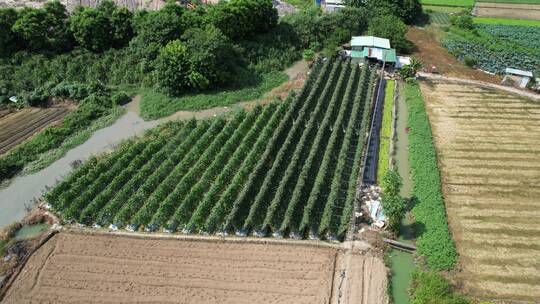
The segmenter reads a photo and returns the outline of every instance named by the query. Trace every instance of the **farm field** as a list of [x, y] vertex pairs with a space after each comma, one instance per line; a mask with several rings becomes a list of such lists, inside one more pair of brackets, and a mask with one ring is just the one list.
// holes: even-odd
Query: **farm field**
[[540, 171], [537, 165], [540, 160], [540, 104], [499, 91], [460, 83], [435, 81], [423, 82], [421, 86], [430, 120], [440, 165], [443, 191], [450, 227], [457, 246], [462, 270], [458, 276], [465, 292], [476, 297], [521, 301], [534, 301], [540, 298], [538, 263], [540, 256], [540, 234], [538, 228], [540, 213], [537, 200], [540, 183]]
[[540, 20], [540, 3], [530, 4], [502, 3], [491, 3], [477, 2], [475, 5], [474, 12], [475, 16], [480, 17], [493, 17], [498, 18], [519, 19], [523, 19]]
[[368, 123], [369, 109], [376, 73], [366, 67], [362, 69], [345, 62], [328, 60], [316, 65], [301, 92], [294, 98], [281, 103], [256, 108], [250, 112], [239, 112], [227, 120], [220, 118], [200, 122], [190, 121], [184, 124], [172, 124], [172, 132], [157, 132], [149, 137], [124, 146], [108, 156], [90, 160], [46, 195], [45, 199], [65, 220], [90, 225], [125, 227], [129, 230], [203, 232], [211, 233], [222, 232], [265, 235], [271, 234], [306, 238], [309, 234], [320, 237], [342, 238], [348, 229], [353, 209], [357, 178]]
[[[3, 303], [17, 303], [44, 302], [65, 303], [69, 302], [90, 303], [160, 302], [179, 303], [337, 303], [337, 299], [331, 296], [338, 293], [340, 261], [344, 256], [336, 247], [312, 245], [233, 241], [205, 240], [155, 239], [105, 235], [89, 235], [63, 232], [56, 235], [31, 256], [25, 267], [5, 296]], [[347, 294], [350, 300], [359, 303], [383, 303], [386, 276], [382, 260], [359, 255], [349, 255], [351, 265], [360, 265], [360, 274], [365, 273], [364, 277], [353, 277], [358, 294]], [[366, 292], [361, 286], [370, 287]]]
[[502, 3], [521, 4], [540, 4], [540, 0], [476, 0], [476, 2], [496, 3]]
[[15, 113], [8, 114], [4, 116], [0, 117], [0, 154], [5, 153], [20, 143], [48, 125], [53, 123], [61, 119], [69, 113], [69, 109], [62, 107], [52, 107], [43, 109], [39, 108], [30, 108], [21, 110]]
[[540, 64], [540, 50], [538, 49], [540, 36], [540, 32], [534, 27], [491, 25], [479, 25], [475, 32], [460, 29], [456, 27], [452, 27], [445, 37], [443, 43], [450, 53], [462, 60], [469, 58], [475, 62], [474, 66], [483, 70], [494, 73], [503, 73], [506, 67], [511, 67], [525, 70], [534, 71]]
[[464, 7], [472, 7], [474, 4], [474, 0], [421, 0], [420, 2], [424, 5], [432, 5], [443, 6]]
[[532, 20], [518, 19], [498, 18], [480, 17], [476, 17], [473, 19], [475, 24], [479, 24], [502, 25], [517, 26], [540, 27], [540, 20]]

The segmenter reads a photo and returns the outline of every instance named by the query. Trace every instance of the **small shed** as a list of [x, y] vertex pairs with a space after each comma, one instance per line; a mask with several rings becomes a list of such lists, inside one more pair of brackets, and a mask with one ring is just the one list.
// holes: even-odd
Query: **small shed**
[[321, 6], [325, 12], [332, 12], [337, 11], [345, 7], [343, 0], [320, 0], [319, 4], [318, 2], [317, 4]]
[[504, 84], [516, 86], [521, 88], [525, 88], [533, 76], [533, 73], [529, 71], [525, 71], [517, 69], [511, 68], [506, 68], [504, 78], [502, 82]]

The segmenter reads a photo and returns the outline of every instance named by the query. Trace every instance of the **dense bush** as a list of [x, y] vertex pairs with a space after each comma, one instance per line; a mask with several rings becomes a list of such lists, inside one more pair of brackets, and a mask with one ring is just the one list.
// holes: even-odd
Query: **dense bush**
[[107, 49], [111, 47], [121, 47], [127, 44], [131, 39], [133, 35], [133, 30], [131, 25], [132, 13], [128, 11], [125, 7], [117, 7], [112, 1], [108, 0], [100, 3], [97, 8], [85, 7], [78, 7], [70, 18], [70, 29], [79, 45], [90, 50], [99, 52]]
[[382, 195], [382, 204], [384, 211], [384, 213], [388, 220], [388, 227], [394, 232], [398, 233], [400, 228], [401, 222], [405, 215], [405, 203], [400, 194], [400, 191], [403, 184], [403, 180], [397, 171], [391, 169], [384, 174], [381, 181]]
[[419, 0], [348, 0], [344, 1], [348, 6], [357, 7], [365, 7], [372, 16], [385, 16], [392, 15], [398, 17], [406, 23], [411, 24], [422, 16], [422, 7]]
[[413, 292], [411, 302], [411, 304], [466, 304], [470, 303], [467, 299], [457, 294], [453, 293], [452, 287], [448, 280], [440, 274], [436, 272], [425, 272], [417, 271], [412, 274], [412, 284]]
[[375, 36], [384, 37], [390, 40], [391, 46], [396, 49], [397, 52], [406, 53], [410, 52], [412, 47], [411, 43], [404, 37], [408, 29], [404, 22], [397, 17], [392, 15], [385, 15], [387, 16], [376, 17], [371, 20], [369, 24], [369, 34]]
[[434, 145], [430, 125], [419, 86], [412, 84], [406, 84], [405, 91], [408, 113], [408, 126], [410, 130], [408, 134], [409, 142], [409, 160], [413, 184], [413, 192], [416, 202], [412, 210], [415, 218], [417, 228], [417, 243], [418, 253], [425, 256], [429, 267], [434, 270], [451, 269], [455, 265], [457, 258], [455, 244], [450, 235], [442, 193], [440, 177], [437, 160], [437, 156]]

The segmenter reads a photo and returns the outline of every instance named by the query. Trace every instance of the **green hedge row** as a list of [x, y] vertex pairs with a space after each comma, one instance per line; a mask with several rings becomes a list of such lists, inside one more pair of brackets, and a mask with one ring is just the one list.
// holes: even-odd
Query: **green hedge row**
[[405, 84], [405, 91], [408, 110], [409, 144], [409, 159], [413, 182], [413, 194], [417, 200], [412, 210], [418, 227], [417, 247], [418, 253], [425, 256], [429, 267], [434, 270], [452, 269], [457, 259], [455, 244], [449, 232], [441, 188], [440, 176], [437, 161], [437, 156], [433, 142], [430, 124], [426, 112], [420, 89], [416, 84]]

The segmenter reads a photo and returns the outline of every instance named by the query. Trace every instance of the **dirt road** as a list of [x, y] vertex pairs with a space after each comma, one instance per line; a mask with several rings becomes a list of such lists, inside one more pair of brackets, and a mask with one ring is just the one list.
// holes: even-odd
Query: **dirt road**
[[455, 77], [478, 80], [493, 83], [499, 84], [501, 80], [498, 76], [491, 75], [478, 70], [472, 69], [467, 67], [453, 56], [438, 42], [434, 32], [415, 27], [410, 27], [406, 35], [407, 39], [413, 42], [415, 50], [412, 55], [420, 60], [423, 64], [423, 69], [428, 72], [437, 71], [437, 72], [446, 76]]
[[[106, 235], [88, 235], [62, 232], [53, 237], [31, 257], [4, 299], [4, 303], [28, 303], [37, 301], [59, 303], [75, 302], [94, 303], [146, 302], [179, 303], [329, 303], [339, 274], [334, 274], [336, 261], [341, 251], [331, 247], [276, 244], [271, 242], [264, 244], [260, 243], [166, 239], [153, 239]], [[360, 255], [349, 256], [354, 266], [350, 271], [360, 274], [350, 277], [370, 280], [386, 276], [384, 271], [377, 276], [361, 274], [374, 263]], [[360, 301], [350, 298], [362, 296], [348, 293], [349, 301], [339, 303], [384, 303], [372, 295], [370, 299]], [[375, 280], [371, 283], [351, 280], [356, 287], [377, 285], [378, 290], [385, 290], [385, 286]]]

